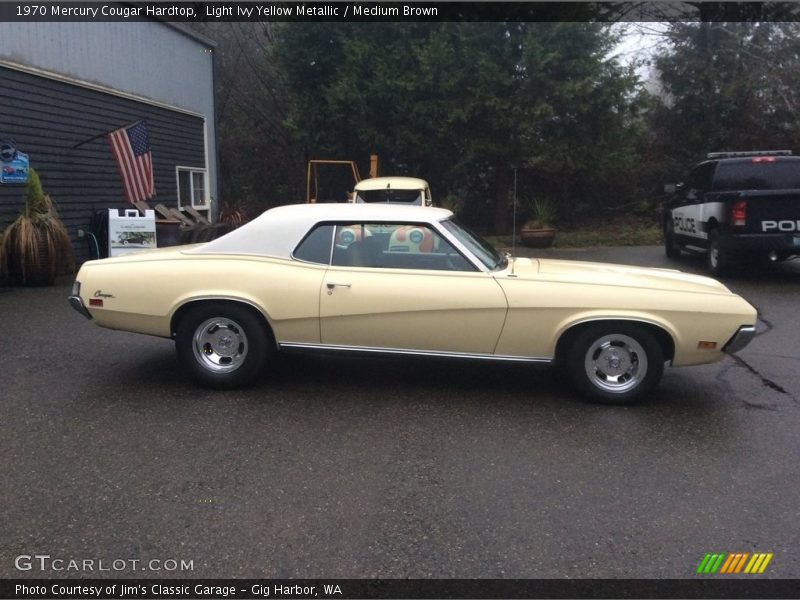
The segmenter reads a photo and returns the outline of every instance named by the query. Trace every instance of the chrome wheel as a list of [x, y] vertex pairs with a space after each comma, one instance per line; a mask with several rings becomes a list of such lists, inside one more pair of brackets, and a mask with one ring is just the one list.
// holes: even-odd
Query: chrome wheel
[[[566, 344], [558, 359], [578, 391], [594, 401], [611, 404], [630, 404], [644, 397], [659, 381], [663, 373], [665, 360], [671, 359], [671, 354], [665, 355], [665, 348], [670, 351], [670, 339], [665, 332], [661, 332], [653, 326], [631, 322], [602, 322], [581, 327], [573, 333], [567, 332]], [[662, 336], [663, 342], [658, 339], [658, 335]]]
[[715, 229], [709, 233], [708, 242], [707, 265], [710, 272], [714, 275], [722, 275], [727, 271], [730, 264], [729, 258], [721, 246], [720, 233]]
[[634, 389], [641, 384], [647, 374], [648, 368], [647, 354], [641, 344], [631, 337], [621, 334], [608, 334], [597, 339], [589, 346], [584, 359], [584, 370], [591, 384], [602, 390], [614, 394], [622, 394]]
[[708, 255], [709, 264], [712, 270], [715, 270], [719, 268], [719, 248], [717, 244], [713, 244], [709, 249], [709, 257]]
[[204, 321], [194, 331], [192, 348], [198, 363], [206, 369], [215, 373], [228, 373], [236, 370], [243, 364], [249, 351], [248, 340], [243, 327], [230, 318], [220, 317], [214, 317]]
[[232, 389], [244, 387], [255, 382], [262, 369], [278, 349], [269, 326], [253, 308], [232, 301], [203, 301], [190, 306], [177, 316], [175, 337], [178, 359], [187, 371], [201, 384], [216, 389]]

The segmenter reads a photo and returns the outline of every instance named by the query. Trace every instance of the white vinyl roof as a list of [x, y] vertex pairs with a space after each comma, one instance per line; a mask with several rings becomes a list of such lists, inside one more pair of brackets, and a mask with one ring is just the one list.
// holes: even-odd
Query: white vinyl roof
[[283, 206], [271, 209], [234, 231], [186, 252], [201, 254], [250, 254], [283, 258], [289, 258], [293, 250], [312, 227], [321, 222], [364, 223], [379, 222], [399, 222], [434, 223], [452, 217], [452, 212], [446, 209], [390, 204], [378, 204], [325, 203], [321, 204], [300, 204]]
[[355, 191], [367, 191], [387, 189], [404, 190], [423, 190], [428, 188], [428, 184], [425, 180], [417, 178], [397, 176], [399, 177], [380, 177], [365, 179], [357, 183], [354, 188]]

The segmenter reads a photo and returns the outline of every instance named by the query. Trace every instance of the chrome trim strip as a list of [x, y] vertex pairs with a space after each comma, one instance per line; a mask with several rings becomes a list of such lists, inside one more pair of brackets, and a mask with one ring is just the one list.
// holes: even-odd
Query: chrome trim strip
[[540, 363], [551, 363], [553, 359], [547, 358], [499, 355], [475, 353], [467, 353], [443, 351], [436, 351], [373, 347], [303, 343], [283, 342], [278, 344], [281, 349], [299, 349], [325, 351], [336, 351], [378, 354], [407, 355], [447, 358], [456, 358], [513, 362]]
[[[399, 219], [390, 220], [384, 219], [357, 220], [321, 220], [313, 224], [290, 253], [290, 259], [300, 262], [324, 266], [341, 267], [348, 267], [348, 265], [334, 265], [332, 261], [335, 247], [336, 233], [336, 228], [344, 225], [359, 224], [392, 224], [413, 225], [427, 228], [436, 233], [451, 245], [470, 264], [475, 268], [475, 272], [492, 273], [474, 254], [446, 229], [442, 226], [440, 220], [414, 221]], [[296, 258], [294, 252], [314, 228], [332, 224], [331, 249], [328, 264], [316, 263]], [[403, 269], [367, 267], [355, 267], [359, 268], [380, 269], [386, 271]], [[448, 271], [456, 273], [470, 273], [473, 271]], [[452, 215], [441, 220], [450, 219]], [[421, 269], [425, 270], [434, 271], [434, 269]]]
[[[185, 299], [179, 304], [173, 306], [169, 313], [170, 329], [173, 329], [173, 321], [177, 312], [190, 303], [206, 301], [228, 301], [241, 303], [251, 307], [264, 317], [274, 337], [274, 327], [271, 318], [259, 305], [252, 301], [234, 296], [210, 295], [204, 295]], [[175, 331], [171, 331], [171, 337], [175, 338]], [[275, 346], [278, 350], [280, 347], [276, 340]], [[307, 263], [311, 265], [316, 263]]]
[[[320, 222], [313, 225], [297, 244], [291, 252], [289, 258], [294, 261], [306, 264], [320, 266], [326, 268], [332, 265], [332, 261], [335, 244], [335, 234], [336, 224], [334, 223]], [[319, 263], [297, 258], [294, 253], [299, 247], [309, 236], [312, 231], [319, 227], [323, 227], [331, 224], [332, 227], [330, 239], [330, 248], [327, 263]]]
[[487, 266], [481, 261], [457, 238], [442, 225], [443, 221], [453, 218], [452, 216], [443, 219], [430, 222], [434, 229], [458, 251], [480, 272], [487, 273], [491, 273]]
[[749, 344], [756, 335], [756, 327], [753, 325], [744, 325], [746, 326], [741, 326], [731, 339], [727, 342], [723, 348], [724, 352], [731, 354], [735, 353], [739, 351]]

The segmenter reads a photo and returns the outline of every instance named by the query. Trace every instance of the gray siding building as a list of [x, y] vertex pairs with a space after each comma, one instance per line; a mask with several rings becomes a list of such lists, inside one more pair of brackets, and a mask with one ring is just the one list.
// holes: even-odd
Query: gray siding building
[[[213, 64], [213, 43], [188, 29], [162, 22], [0, 23], [0, 140], [13, 140], [18, 150], [29, 155], [30, 164], [40, 175], [45, 191], [53, 198], [73, 240], [77, 258], [82, 261], [92, 257], [91, 245], [76, 236], [78, 229], [91, 230], [93, 218], [111, 208], [130, 208], [117, 166], [104, 133], [144, 120], [150, 137], [156, 197], [148, 202], [178, 208], [189, 205], [208, 215], [214, 211], [212, 199], [217, 197]], [[24, 185], [0, 183], [0, 231], [16, 217], [23, 202]]]

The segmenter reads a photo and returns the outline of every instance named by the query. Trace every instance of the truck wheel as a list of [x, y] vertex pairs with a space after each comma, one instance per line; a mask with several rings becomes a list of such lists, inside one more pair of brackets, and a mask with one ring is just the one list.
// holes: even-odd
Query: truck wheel
[[709, 270], [713, 275], [718, 276], [725, 274], [730, 269], [730, 261], [728, 257], [721, 247], [721, 240], [719, 232], [716, 228], [709, 232], [708, 243], [707, 264]]
[[642, 326], [631, 323], [607, 323], [588, 327], [576, 336], [567, 350], [564, 368], [577, 390], [593, 401], [609, 404], [630, 404], [638, 400], [658, 383], [663, 373], [664, 365], [664, 356], [660, 345], [653, 335]]
[[200, 304], [182, 318], [176, 330], [176, 350], [181, 364], [201, 384], [212, 388], [225, 389], [240, 388], [253, 383], [267, 360], [275, 351], [270, 332], [256, 315], [246, 307], [231, 303]]
[[682, 246], [676, 242], [674, 234], [674, 226], [671, 220], [668, 220], [665, 225], [664, 232], [665, 253], [668, 258], [672, 259], [680, 257], [682, 248]]

